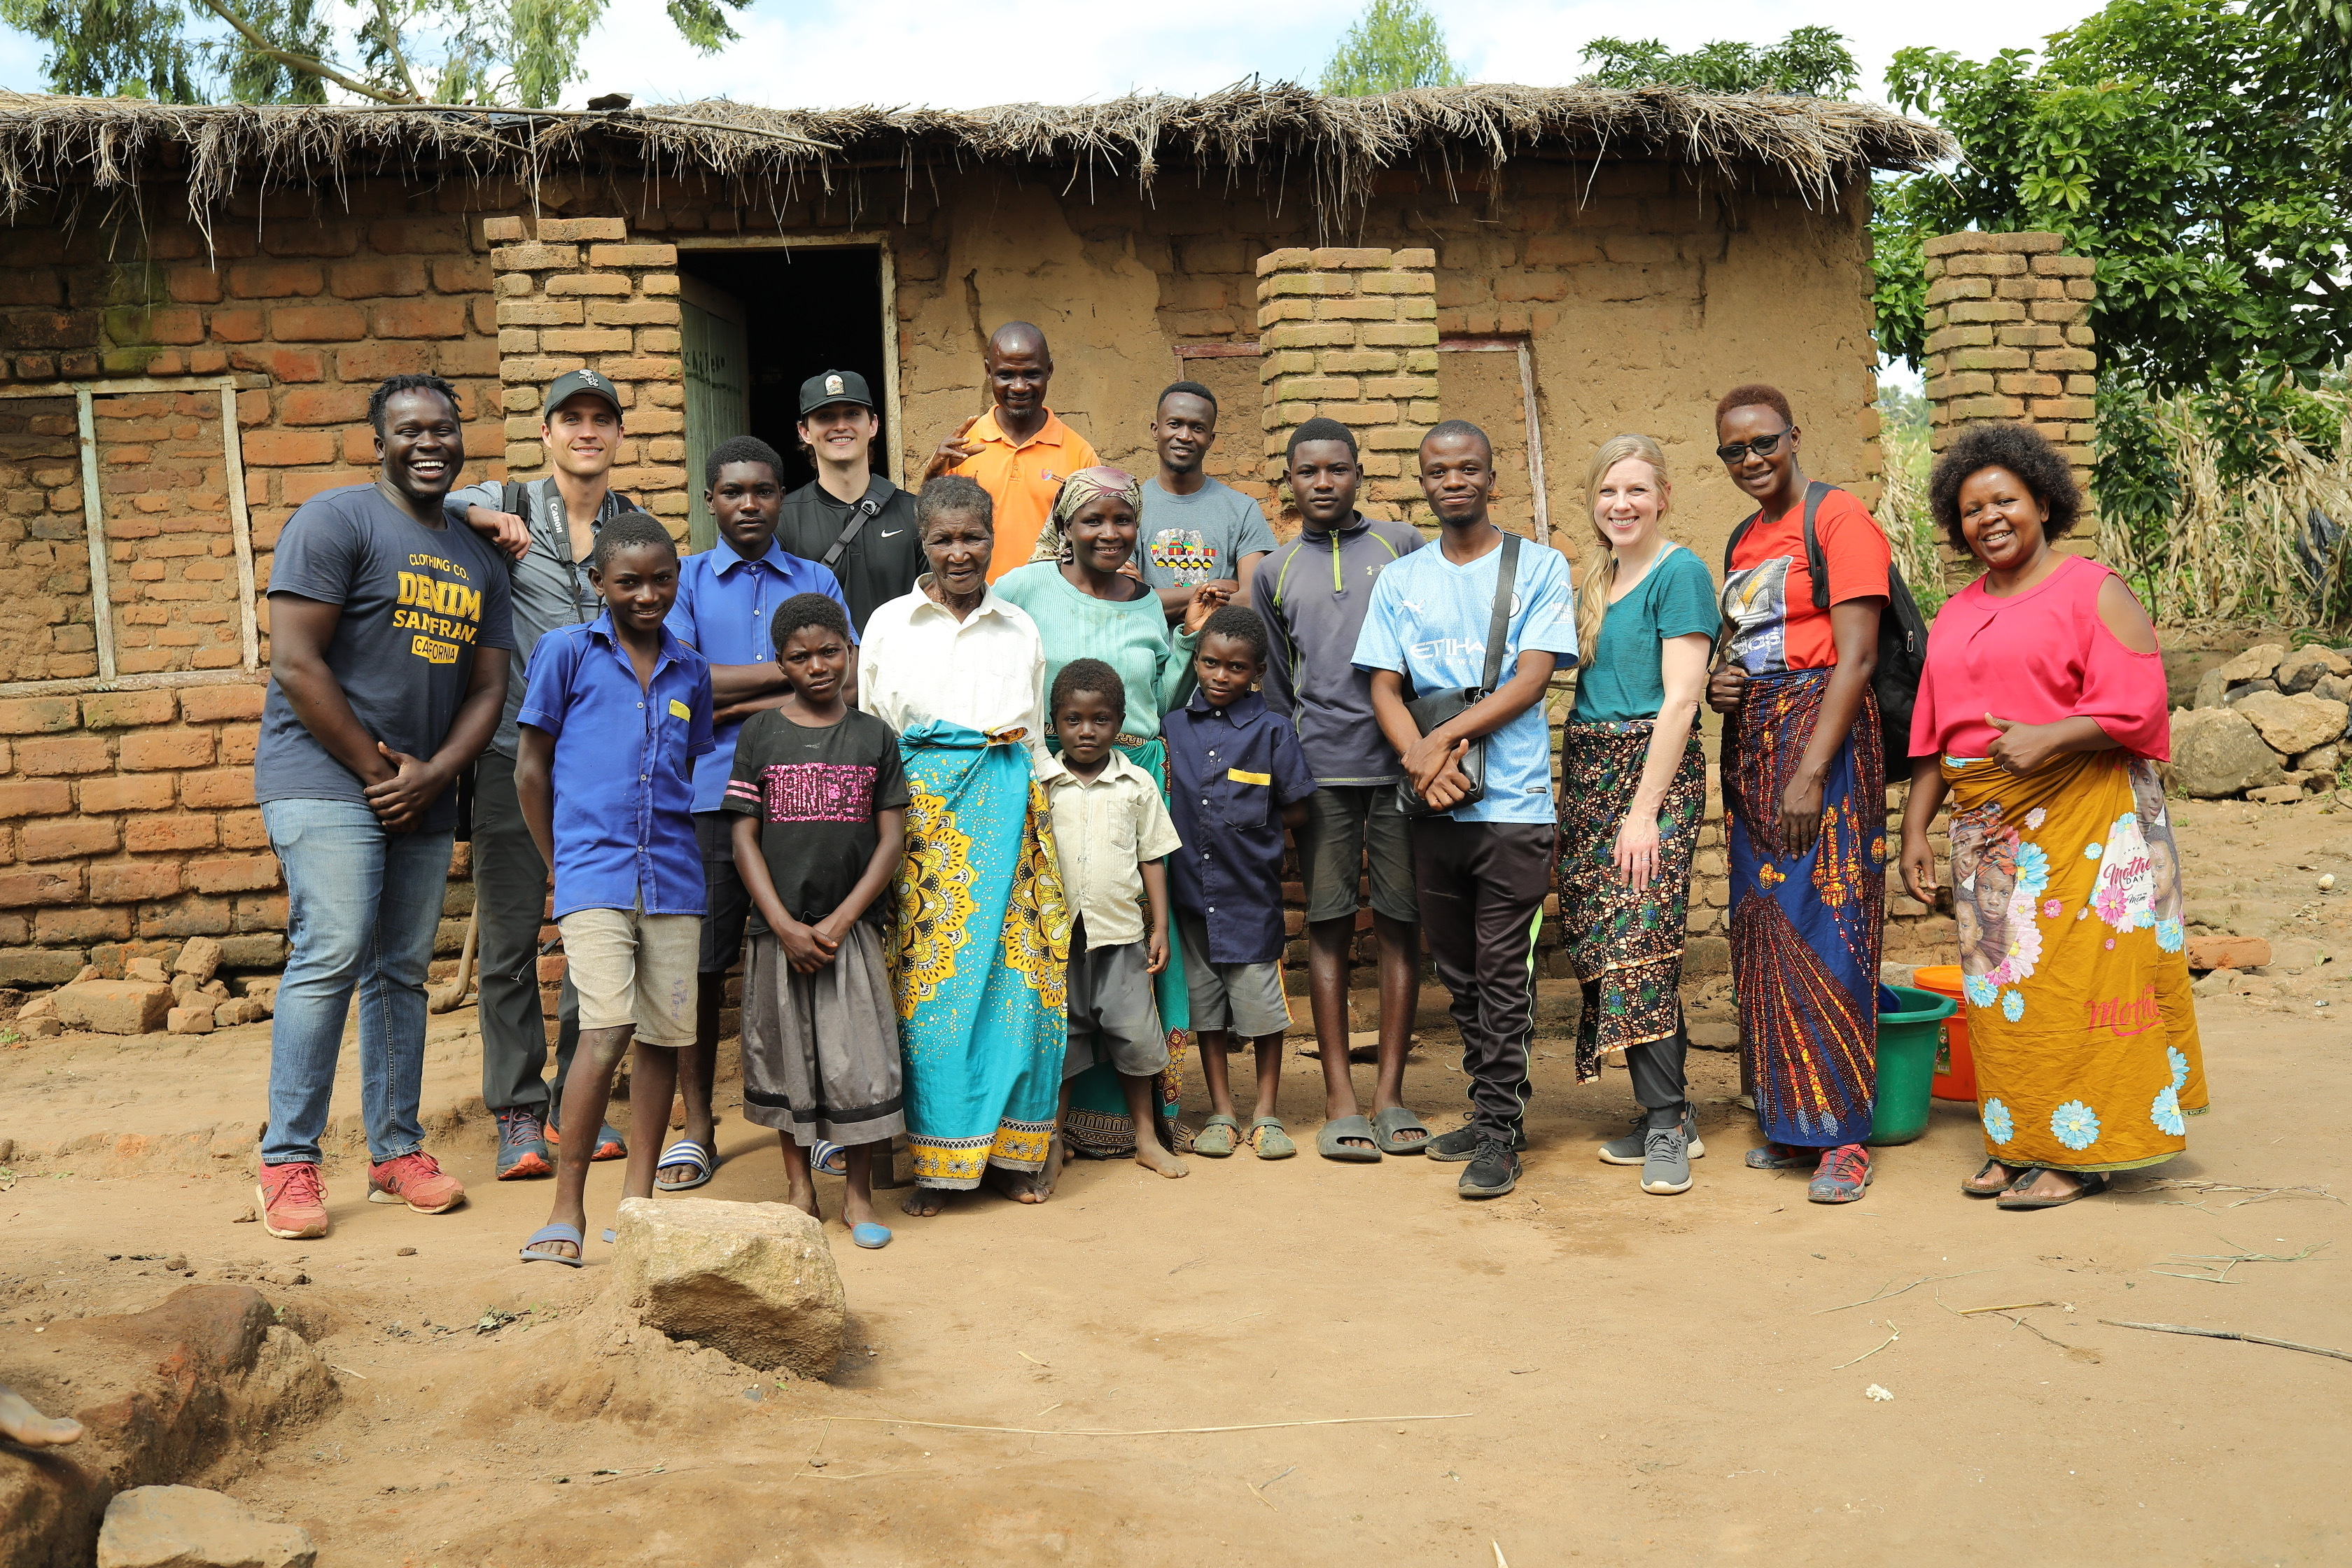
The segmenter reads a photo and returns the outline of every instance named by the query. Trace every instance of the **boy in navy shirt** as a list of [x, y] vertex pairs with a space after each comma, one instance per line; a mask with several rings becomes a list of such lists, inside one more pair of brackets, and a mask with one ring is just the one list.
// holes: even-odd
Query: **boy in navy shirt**
[[1297, 1152], [1276, 1113], [1282, 1042], [1290, 1019], [1279, 970], [1284, 930], [1281, 881], [1284, 828], [1301, 823], [1317, 784], [1290, 722], [1272, 712], [1254, 689], [1266, 668], [1267, 633], [1264, 620], [1252, 610], [1229, 605], [1214, 612], [1202, 627], [1194, 662], [1197, 687], [1188, 705], [1169, 714], [1163, 723], [1173, 817], [1184, 847], [1171, 858], [1170, 889], [1182, 950], [1193, 1026], [1199, 1037], [1213, 1112], [1194, 1142], [1194, 1152], [1212, 1157], [1231, 1155], [1240, 1136], [1226, 1067], [1234, 1035], [1255, 1040], [1258, 1100], [1249, 1140], [1260, 1159], [1279, 1159]]
[[[534, 648], [519, 730], [516, 789], [538, 850], [554, 869], [554, 910], [579, 1001], [582, 1035], [564, 1091], [563, 1120], [575, 1128], [601, 1126], [623, 1051], [632, 1046], [632, 1125], [624, 1195], [651, 1196], [659, 1137], [675, 1091], [678, 1051], [693, 1047], [705, 881], [691, 809], [695, 760], [713, 751], [710, 665], [663, 626], [677, 594], [678, 554], [667, 531], [649, 515], [620, 515], [599, 531], [588, 574], [607, 608], [593, 624], [552, 629]], [[580, 1267], [591, 1140], [577, 1137], [562, 1142], [551, 1219], [527, 1241], [520, 1257]]]

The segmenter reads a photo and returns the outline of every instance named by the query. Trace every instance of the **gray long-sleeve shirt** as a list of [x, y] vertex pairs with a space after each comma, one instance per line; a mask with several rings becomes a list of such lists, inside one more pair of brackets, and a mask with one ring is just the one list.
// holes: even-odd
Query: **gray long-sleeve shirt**
[[1327, 532], [1305, 528], [1260, 563], [1251, 587], [1251, 604], [1269, 623], [1268, 668], [1263, 689], [1270, 709], [1291, 719], [1318, 784], [1328, 786], [1382, 785], [1401, 777], [1400, 762], [1378, 726], [1370, 700], [1370, 675], [1353, 665], [1354, 651], [1370, 605], [1373, 582], [1385, 565], [1423, 546], [1423, 537], [1410, 524], [1357, 515], [1347, 528]]

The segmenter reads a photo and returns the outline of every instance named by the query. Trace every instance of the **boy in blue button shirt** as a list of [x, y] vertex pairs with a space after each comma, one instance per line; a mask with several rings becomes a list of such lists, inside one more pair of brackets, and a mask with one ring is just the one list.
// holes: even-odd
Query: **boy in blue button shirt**
[[1199, 1037], [1213, 1112], [1194, 1142], [1194, 1152], [1212, 1158], [1231, 1155], [1241, 1133], [1228, 1081], [1228, 1053], [1236, 1034], [1255, 1040], [1258, 1095], [1249, 1141], [1260, 1159], [1284, 1158], [1297, 1152], [1276, 1114], [1282, 1044], [1290, 1019], [1279, 966], [1285, 932], [1281, 876], [1285, 828], [1302, 822], [1317, 784], [1294, 730], [1253, 689], [1266, 668], [1267, 632], [1264, 620], [1251, 609], [1229, 605], [1215, 611], [1203, 625], [1193, 661], [1197, 687], [1190, 701], [1163, 721], [1172, 815], [1184, 847], [1170, 858], [1170, 892], [1181, 946], [1192, 1024]]
[[[659, 523], [644, 513], [624, 513], [601, 529], [588, 571], [607, 608], [593, 624], [551, 629], [535, 647], [519, 730], [516, 788], [522, 811], [539, 851], [554, 870], [554, 910], [579, 1002], [581, 1036], [564, 1092], [563, 1120], [574, 1128], [601, 1126], [622, 1054], [632, 1046], [632, 1126], [624, 1195], [650, 1196], [658, 1140], [674, 1094], [678, 1052], [693, 1046], [704, 879], [690, 807], [695, 760], [713, 751], [710, 666], [664, 626], [677, 595], [679, 566], [676, 546]], [[522, 1247], [521, 1259], [580, 1266], [591, 1140], [574, 1137], [561, 1143], [551, 1218]]]

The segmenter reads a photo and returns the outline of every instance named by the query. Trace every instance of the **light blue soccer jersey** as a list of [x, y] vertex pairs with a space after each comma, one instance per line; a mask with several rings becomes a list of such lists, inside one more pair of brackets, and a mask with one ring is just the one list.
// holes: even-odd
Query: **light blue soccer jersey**
[[[1400, 670], [1416, 696], [1481, 684], [1502, 552], [1498, 547], [1465, 566], [1447, 561], [1442, 547], [1433, 546], [1408, 554], [1386, 566], [1373, 584], [1371, 600], [1352, 660], [1359, 668]], [[1450, 814], [1456, 821], [1543, 824], [1555, 820], [1546, 704], [1540, 700], [1488, 737], [1485, 798]], [[1555, 550], [1523, 540], [1520, 547], [1499, 682], [1510, 679], [1524, 649], [1553, 653], [1559, 670], [1573, 667], [1577, 655], [1572, 590], [1566, 559]]]

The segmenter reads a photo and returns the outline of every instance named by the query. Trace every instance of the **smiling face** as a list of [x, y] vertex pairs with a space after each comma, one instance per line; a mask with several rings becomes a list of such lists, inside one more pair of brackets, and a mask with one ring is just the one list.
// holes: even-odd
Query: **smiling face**
[[1595, 488], [1593, 514], [1596, 528], [1613, 551], [1638, 555], [1654, 536], [1671, 494], [1664, 480], [1645, 459], [1629, 457], [1612, 466]]
[[457, 409], [446, 397], [429, 388], [413, 388], [394, 395], [383, 405], [384, 430], [375, 437], [383, 478], [398, 492], [414, 501], [437, 504], [448, 492], [465, 461], [463, 434]]
[[813, 707], [827, 707], [839, 697], [850, 654], [843, 637], [829, 627], [805, 625], [789, 634], [778, 649], [777, 660], [786, 683], [803, 702]]
[[1354, 454], [1344, 441], [1302, 441], [1292, 453], [1286, 477], [1306, 527], [1327, 531], [1346, 526], [1354, 514], [1360, 471]]
[[782, 491], [775, 471], [765, 462], [748, 461], [724, 464], [706, 498], [720, 537], [743, 558], [753, 561], [764, 555], [772, 545], [780, 515]]
[[1988, 466], [1969, 475], [1959, 487], [1956, 500], [1962, 534], [1972, 552], [1991, 571], [2011, 573], [2031, 565], [2045, 551], [2048, 510], [2023, 480], [2004, 467]]
[[802, 418], [798, 426], [799, 435], [817, 458], [845, 464], [865, 457], [878, 430], [878, 421], [873, 411], [858, 404], [844, 402], [823, 405]]
[[572, 394], [548, 415], [542, 425], [542, 438], [553, 464], [559, 470], [582, 478], [596, 478], [608, 472], [615, 458], [622, 428], [619, 415], [610, 401], [593, 393]]
[[1717, 445], [1749, 442], [1758, 437], [1780, 437], [1769, 454], [1759, 454], [1750, 449], [1725, 464], [1727, 472], [1744, 494], [1759, 500], [1778, 494], [1785, 483], [1800, 442], [1800, 432], [1769, 405], [1745, 405], [1727, 411], [1717, 419]]
[[1091, 771], [1104, 762], [1124, 721], [1123, 711], [1105, 693], [1080, 689], [1067, 692], [1053, 716], [1053, 730], [1060, 742], [1064, 760], [1083, 771]]
[[1065, 527], [1071, 543], [1073, 563], [1098, 573], [1116, 574], [1132, 554], [1136, 542], [1138, 521], [1136, 512], [1123, 496], [1099, 496], [1081, 506]]
[[1054, 367], [1046, 345], [1033, 339], [1015, 338], [990, 345], [983, 360], [996, 408], [1016, 422], [1024, 424], [1043, 412]]
[[1485, 521], [1495, 482], [1491, 453], [1485, 440], [1468, 433], [1449, 433], [1425, 438], [1419, 453], [1420, 481], [1424, 496], [1443, 524], [1458, 528]]
[[617, 628], [624, 632], [656, 636], [676, 599], [679, 561], [675, 549], [645, 543], [614, 551], [600, 567], [589, 567], [589, 583], [603, 595]]
[[949, 511], [931, 518], [922, 535], [921, 545], [934, 580], [942, 594], [961, 600], [979, 595], [985, 587], [985, 574], [994, 544], [991, 525], [971, 514]]
[[1205, 634], [1197, 647], [1195, 658], [1195, 677], [1209, 705], [1222, 710], [1248, 693], [1264, 673], [1265, 664], [1256, 647], [1247, 640], [1223, 633]]
[[1215, 437], [1217, 414], [1214, 405], [1194, 394], [1172, 393], [1162, 399], [1151, 429], [1160, 463], [1173, 473], [1190, 473], [1198, 470]]

